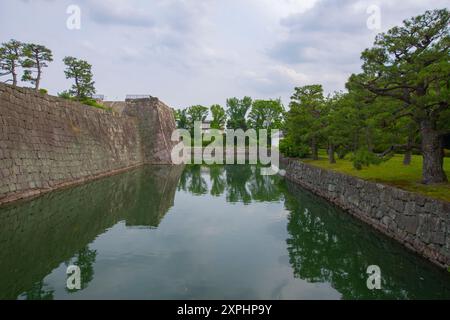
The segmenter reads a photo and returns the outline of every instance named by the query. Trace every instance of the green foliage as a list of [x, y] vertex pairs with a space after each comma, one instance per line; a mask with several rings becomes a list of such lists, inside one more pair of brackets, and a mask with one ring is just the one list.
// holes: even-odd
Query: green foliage
[[378, 165], [382, 163], [382, 159], [372, 152], [366, 149], [359, 149], [359, 150], [355, 152], [351, 160], [355, 169], [360, 170], [364, 167], [368, 167], [371, 165]]
[[283, 122], [284, 108], [280, 99], [276, 100], [257, 100], [253, 101], [252, 107], [250, 113], [248, 117], [248, 126], [256, 130], [263, 129], [271, 130], [269, 129], [281, 129]]
[[214, 129], [223, 130], [225, 127], [226, 122], [227, 118], [225, 109], [220, 106], [221, 105], [216, 104], [211, 106], [210, 109], [212, 116], [211, 128]]
[[193, 134], [194, 127], [194, 123], [197, 121], [201, 122], [205, 122], [209, 112], [209, 108], [199, 105], [195, 105], [186, 109], [176, 110], [175, 109], [174, 114], [178, 129], [183, 129], [190, 130]]
[[249, 97], [244, 97], [243, 99], [233, 98], [227, 99], [227, 114], [228, 118], [227, 127], [229, 129], [235, 129], [233, 130], [241, 129], [245, 131], [249, 128], [248, 127], [246, 116], [252, 105], [252, 99]]
[[2, 43], [2, 46], [0, 48], [0, 76], [4, 76], [11, 75], [13, 79], [9, 79], [5, 82], [11, 82], [15, 87], [17, 84], [17, 70], [21, 63], [21, 60], [23, 44], [16, 40], [12, 39], [6, 43]]
[[92, 66], [86, 61], [82, 60], [72, 57], [66, 57], [62, 60], [66, 66], [65, 74], [67, 79], [74, 79], [74, 83], [75, 82], [69, 92], [71, 95], [77, 97], [78, 99], [82, 99], [90, 97], [95, 94], [95, 90], [92, 71], [91, 72]]
[[81, 98], [76, 97], [71, 94], [71, 93], [67, 91], [62, 91], [64, 92], [58, 93], [58, 97], [68, 100], [73, 101], [79, 102], [83, 104], [107, 111], [112, 111], [112, 108], [107, 107], [102, 104], [97, 102], [95, 99], [87, 97]]
[[424, 183], [447, 182], [440, 160], [443, 154], [439, 145], [440, 137], [450, 132], [449, 81], [450, 69], [449, 58], [450, 36], [450, 14], [447, 9], [424, 12], [424, 14], [405, 21], [402, 26], [395, 27], [377, 36], [373, 48], [365, 50], [362, 55], [363, 65], [361, 74], [351, 76], [347, 84], [348, 93], [336, 93], [324, 99], [322, 85], [312, 85], [296, 88], [290, 103], [290, 109], [286, 116], [285, 130], [287, 141], [291, 141], [295, 147], [310, 146], [313, 158], [317, 160], [319, 148], [339, 151], [340, 159], [350, 152], [354, 152], [354, 165], [359, 168], [372, 164], [378, 164], [389, 150], [413, 153], [421, 147], [424, 158]]
[[193, 126], [194, 122], [197, 121], [203, 122], [205, 121], [207, 117], [209, 112], [208, 108], [200, 105], [196, 105], [188, 108], [187, 112], [189, 123], [190, 121], [191, 126]]
[[[402, 26], [394, 27], [387, 32], [378, 35], [372, 48], [366, 50], [362, 53], [363, 65], [363, 73], [356, 75], [352, 75], [347, 86], [349, 90], [361, 90], [379, 97], [385, 97], [397, 102], [395, 111], [385, 107], [381, 111], [390, 111], [396, 120], [405, 117], [415, 122], [416, 128], [420, 128], [420, 139], [427, 142], [422, 144], [424, 159], [424, 182], [429, 183], [444, 182], [448, 180], [438, 159], [443, 157], [441, 150], [437, 147], [440, 133], [450, 132], [449, 117], [449, 110], [450, 93], [448, 80], [450, 72], [449, 54], [450, 38], [450, 12], [446, 9], [427, 11], [422, 15], [404, 21]], [[408, 134], [409, 141], [415, 139], [412, 128]]]
[[324, 120], [328, 111], [323, 94], [323, 89], [321, 85], [309, 85], [307, 86], [295, 88], [295, 92], [291, 98], [290, 109], [286, 116], [286, 123], [285, 128], [287, 132], [287, 140], [296, 142], [297, 146], [304, 150], [306, 146], [310, 146], [314, 157], [317, 157], [317, 152], [318, 146], [323, 137], [322, 129]]
[[44, 95], [48, 94], [48, 90], [44, 89], [39, 89], [39, 93], [40, 93]]
[[68, 91], [64, 91], [60, 93], [58, 93], [58, 97], [68, 100], [72, 100], [73, 98], [73, 97]]
[[180, 110], [175, 110], [174, 113], [175, 118], [178, 130], [179, 129], [189, 129], [189, 123], [186, 109], [182, 109]]
[[48, 62], [53, 62], [53, 56], [51, 50], [42, 45], [32, 44], [23, 44], [23, 55], [25, 59], [22, 62], [22, 66], [25, 70], [21, 81], [32, 83], [35, 87], [36, 90], [39, 90], [40, 82], [42, 74], [42, 69], [48, 66]]
[[305, 158], [310, 154], [310, 150], [308, 146], [304, 144], [297, 144], [292, 141], [289, 137], [286, 138], [281, 140], [279, 146], [280, 151], [284, 156], [294, 158]]
[[76, 100], [86, 105], [101, 109], [109, 111], [112, 109], [110, 108], [108, 108], [103, 105], [99, 103], [94, 99], [90, 98], [83, 98], [79, 100]]

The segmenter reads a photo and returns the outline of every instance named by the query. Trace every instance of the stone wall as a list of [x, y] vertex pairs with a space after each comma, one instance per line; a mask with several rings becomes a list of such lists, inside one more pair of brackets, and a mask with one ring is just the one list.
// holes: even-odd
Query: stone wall
[[144, 167], [65, 190], [61, 190], [22, 204], [12, 204], [0, 208], [0, 299], [15, 299], [38, 283], [62, 263], [69, 261], [80, 252], [88, 248], [95, 238], [122, 220], [128, 228], [156, 228], [173, 205], [178, 182], [184, 167], [180, 166], [155, 165], [150, 167]]
[[143, 155], [147, 162], [155, 164], [162, 164], [170, 162], [173, 143], [171, 140], [171, 136], [176, 127], [173, 111], [156, 98], [152, 98], [146, 99], [127, 100], [126, 105], [123, 110], [123, 114], [136, 120], [139, 132], [142, 142], [142, 149]]
[[353, 215], [371, 225], [385, 234], [399, 241], [410, 249], [420, 254], [439, 266], [447, 268], [450, 266], [450, 203], [429, 198], [393, 187], [363, 180], [358, 178], [308, 165], [294, 159], [283, 159], [282, 162], [285, 166], [287, 179], [296, 183], [348, 211]]
[[[170, 151], [164, 149], [171, 149], [171, 142], [162, 141], [161, 136], [169, 136], [175, 127], [171, 109], [155, 98], [145, 100], [134, 103], [128, 102], [125, 108], [131, 110], [126, 114], [131, 114], [133, 106], [139, 110], [133, 117], [123, 114], [114, 113], [55, 97], [38, 93], [33, 90], [24, 88], [14, 88], [8, 85], [0, 84], [0, 204], [31, 196], [66, 186], [109, 175], [147, 163], [170, 164]], [[159, 132], [164, 129], [171, 132]]]

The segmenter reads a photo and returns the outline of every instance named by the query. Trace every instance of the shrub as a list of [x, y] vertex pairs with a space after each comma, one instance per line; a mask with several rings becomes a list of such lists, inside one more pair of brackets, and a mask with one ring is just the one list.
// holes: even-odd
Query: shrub
[[40, 93], [44, 95], [48, 94], [48, 90], [44, 89], [39, 89], [39, 93]]
[[73, 100], [73, 98], [69, 92], [65, 91], [64, 91], [60, 93], [58, 93], [58, 97], [68, 100]]
[[105, 106], [99, 103], [94, 99], [90, 98], [85, 98], [78, 100], [80, 102], [86, 105], [88, 105], [97, 108], [109, 111], [112, 111], [112, 108], [105, 107]]
[[368, 167], [371, 165], [379, 165], [383, 160], [375, 154], [366, 149], [359, 149], [359, 150], [355, 152], [351, 159], [353, 163], [353, 167], [358, 170], [360, 170], [364, 167]]
[[67, 100], [76, 101], [86, 105], [108, 111], [112, 111], [112, 108], [106, 107], [103, 105], [99, 103], [94, 99], [86, 97], [87, 98], [77, 98], [72, 96], [69, 92], [65, 91], [62, 92], [58, 94], [58, 98], [59, 97]]
[[297, 158], [303, 158], [307, 157], [310, 153], [309, 147], [305, 145], [301, 144], [295, 144], [291, 139], [287, 138], [281, 140], [279, 146], [280, 152], [284, 155], [288, 157]]

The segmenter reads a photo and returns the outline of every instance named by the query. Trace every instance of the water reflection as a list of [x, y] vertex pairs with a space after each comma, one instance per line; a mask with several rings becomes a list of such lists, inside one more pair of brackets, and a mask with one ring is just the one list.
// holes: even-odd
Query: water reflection
[[[313, 283], [329, 283], [342, 294], [342, 299], [370, 299], [374, 298], [393, 299], [413, 299], [446, 298], [450, 297], [450, 276], [430, 265], [425, 261], [406, 251], [399, 245], [375, 232], [362, 223], [352, 218], [347, 214], [339, 211], [329, 204], [289, 182], [285, 184], [286, 194], [285, 206], [291, 213], [288, 218], [288, 227], [289, 237], [286, 241], [289, 253], [290, 261], [295, 277]], [[382, 272], [382, 290], [367, 290], [366, 281], [367, 277], [366, 270], [369, 265], [379, 265]]]
[[[260, 173], [261, 167], [257, 166], [243, 165], [214, 165], [210, 166], [196, 165], [192, 165], [185, 168], [181, 176], [178, 190], [187, 191], [194, 195], [204, 195], [209, 193], [213, 196], [217, 196], [226, 195], [226, 200], [231, 203], [239, 203], [249, 204], [253, 201], [267, 202], [278, 201], [282, 198], [282, 194], [277, 186], [281, 179], [277, 176], [262, 176]], [[212, 186], [208, 190], [208, 184], [207, 184], [208, 176]]]
[[[261, 176], [259, 166], [241, 165], [210, 166], [195, 165], [185, 167], [151, 166], [70, 189], [52, 193], [34, 200], [0, 209], [0, 299], [50, 299], [62, 297], [81, 297], [89, 291], [88, 297], [161, 298], [237, 298], [254, 299], [289, 298], [333, 298], [354, 299], [377, 298], [399, 299], [404, 298], [450, 298], [450, 277], [391, 241], [322, 200], [277, 176]], [[66, 290], [64, 279], [52, 280], [56, 273], [63, 273], [68, 265], [78, 265], [81, 269], [82, 290], [78, 292]], [[366, 267], [373, 264], [380, 265], [382, 272], [382, 291], [369, 291], [366, 286]], [[111, 280], [124, 276], [119, 292], [111, 291]]]
[[25, 298], [52, 298], [52, 292], [44, 290], [42, 279], [62, 263], [80, 265], [82, 273], [82, 288], [86, 287], [95, 275], [92, 266], [95, 262], [96, 252], [89, 249], [88, 245], [100, 235], [120, 221], [125, 221], [128, 228], [156, 228], [167, 212], [173, 205], [177, 186], [183, 167], [153, 166], [100, 180], [78, 187], [49, 194], [29, 202], [6, 207], [0, 210], [0, 299], [14, 299], [24, 292]]

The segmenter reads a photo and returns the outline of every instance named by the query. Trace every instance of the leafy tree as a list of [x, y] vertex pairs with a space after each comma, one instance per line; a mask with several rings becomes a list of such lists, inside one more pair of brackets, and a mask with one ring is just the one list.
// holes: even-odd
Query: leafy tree
[[174, 113], [175, 118], [178, 130], [179, 129], [189, 129], [189, 122], [186, 108], [181, 110], [175, 110]]
[[95, 94], [95, 90], [92, 71], [91, 72], [92, 66], [86, 61], [82, 60], [72, 57], [66, 57], [62, 60], [66, 66], [65, 74], [67, 79], [74, 79], [74, 83], [72, 87], [69, 91], [69, 93], [79, 99], [83, 99], [91, 96]]
[[326, 107], [327, 111], [324, 121], [324, 125], [323, 132], [326, 137], [328, 149], [328, 155], [330, 163], [336, 163], [335, 155], [337, 146], [343, 146], [348, 143], [349, 139], [350, 138], [346, 135], [346, 131], [342, 125], [347, 123], [345, 116], [342, 112], [343, 102], [343, 95], [339, 93], [336, 93], [332, 96], [327, 98], [325, 102]]
[[200, 105], [196, 105], [188, 108], [187, 113], [189, 122], [192, 124], [196, 121], [199, 121], [203, 122], [206, 120], [209, 111], [208, 108]]
[[284, 108], [280, 99], [276, 100], [255, 100], [252, 105], [250, 113], [248, 117], [248, 123], [250, 127], [256, 130], [263, 129], [280, 129], [282, 125], [283, 120]]
[[194, 131], [195, 122], [205, 122], [208, 115], [209, 109], [206, 107], [200, 105], [196, 105], [188, 108], [187, 111], [189, 127], [190, 130], [192, 135]]
[[400, 107], [394, 113], [397, 118], [407, 117], [413, 120], [420, 129], [421, 149], [423, 156], [423, 180], [425, 184], [446, 182], [447, 178], [443, 168], [443, 156], [442, 139], [443, 135], [450, 132], [448, 117], [450, 85], [450, 68], [449, 59], [450, 37], [450, 12], [446, 9], [427, 11], [422, 15], [404, 21], [403, 26], [391, 28], [387, 33], [378, 34], [373, 48], [365, 50], [362, 55], [363, 62], [363, 73], [350, 77], [350, 83], [369, 91], [377, 96], [388, 97], [401, 101]]
[[[35, 85], [36, 91], [39, 91], [40, 82], [43, 68], [48, 67], [48, 62], [53, 62], [53, 56], [51, 50], [42, 45], [30, 44], [25, 44], [23, 48], [23, 54], [26, 59], [22, 62], [22, 66], [26, 69], [22, 78], [22, 81], [28, 81]], [[32, 76], [34, 72], [36, 75]]]
[[248, 127], [246, 118], [247, 114], [250, 109], [252, 105], [252, 99], [249, 97], [245, 97], [240, 100], [237, 98], [233, 98], [227, 99], [227, 115], [228, 117], [227, 128], [236, 130], [238, 129], [247, 130]]
[[4, 76], [11, 75], [12, 79], [7, 80], [6, 83], [11, 81], [13, 86], [17, 86], [17, 69], [20, 67], [21, 61], [23, 43], [13, 39], [6, 43], [3, 43], [0, 49], [0, 76]]
[[211, 128], [220, 130], [224, 129], [226, 122], [227, 118], [225, 109], [220, 106], [220, 105], [217, 104], [212, 106], [211, 105], [210, 109], [212, 116]]
[[320, 141], [322, 137], [321, 132], [323, 125], [323, 121], [326, 110], [324, 100], [322, 85], [307, 85], [307, 86], [295, 88], [295, 92], [291, 98], [290, 109], [287, 116], [286, 123], [286, 129], [291, 141], [300, 144], [308, 144], [311, 148], [312, 156], [314, 160], [318, 160], [318, 150]]

